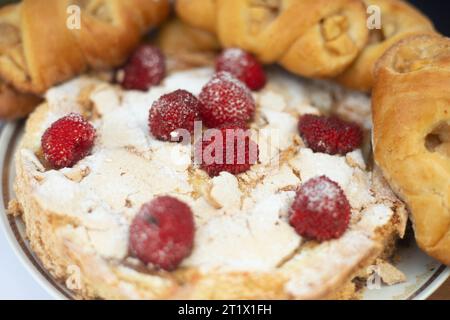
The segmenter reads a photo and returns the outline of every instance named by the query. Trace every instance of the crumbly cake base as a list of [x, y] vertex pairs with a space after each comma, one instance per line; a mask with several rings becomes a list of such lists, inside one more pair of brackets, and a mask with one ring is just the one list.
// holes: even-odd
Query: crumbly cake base
[[[406, 212], [404, 206], [392, 193], [377, 170], [373, 171], [373, 188], [377, 190], [378, 197], [387, 203], [393, 211], [393, 215], [380, 227], [373, 227], [373, 221], [366, 221], [362, 218], [356, 225], [357, 233], [348, 235], [357, 237], [350, 239], [351, 246], [343, 247], [343, 256], [348, 255], [355, 259], [348, 264], [343, 261], [336, 262], [341, 272], [323, 282], [310, 275], [310, 283], [301, 278], [303, 282], [299, 284], [292, 283], [293, 290], [285, 290], [296, 270], [297, 262], [289, 257], [279, 273], [259, 272], [202, 272], [193, 268], [184, 268], [172, 274], [162, 272], [152, 273], [133, 261], [119, 263], [103, 258], [88, 248], [79, 245], [78, 239], [83, 236], [78, 227], [79, 221], [60, 212], [53, 212], [44, 208], [33, 195], [34, 189], [40, 178], [29, 174], [37, 169], [26, 166], [43, 166], [26, 158], [31, 156], [25, 152], [19, 152], [16, 156], [16, 175], [15, 189], [17, 200], [11, 207], [21, 211], [21, 215], [26, 227], [26, 232], [33, 250], [53, 277], [65, 282], [69, 289], [73, 290], [77, 298], [86, 299], [102, 298], [107, 299], [352, 299], [359, 298], [359, 293], [353, 279], [367, 277], [367, 268], [379, 258], [387, 257], [395, 246], [395, 241], [399, 236], [403, 236], [406, 220]], [[30, 117], [26, 124], [25, 135], [18, 149], [33, 149], [40, 134], [40, 128], [49, 111], [48, 105], [43, 103]], [[309, 273], [320, 267], [327, 261], [320, 256], [303, 263]], [[302, 244], [301, 249], [314, 255], [314, 248], [321, 245], [311, 242]]]
[[[14, 209], [8, 213], [20, 216], [26, 225], [26, 233], [32, 249], [44, 266], [54, 278], [70, 287], [71, 279], [74, 275], [70, 267], [75, 263], [71, 258], [71, 253], [67, 247], [61, 246], [59, 239], [55, 235], [55, 228], [57, 224], [47, 212], [41, 210], [34, 200], [29, 199], [20, 205], [13, 199], [14, 205], [9, 206]], [[375, 263], [377, 259], [389, 260], [395, 250], [398, 237], [398, 224], [392, 220], [392, 228], [381, 229], [379, 233], [384, 235], [385, 239], [379, 249], [370, 254], [353, 269], [346, 279], [342, 279], [336, 287], [329, 288], [322, 296], [314, 297], [314, 299], [349, 300], [361, 299], [363, 291], [359, 289], [355, 283], [356, 279], [365, 281], [368, 277], [367, 268]], [[87, 276], [82, 274], [80, 278], [81, 282], [75, 284], [73, 293], [75, 299], [125, 299], [129, 298], [109, 286], [102, 287], [98, 281], [91, 282]], [[213, 297], [217, 299], [265, 299], [269, 298], [286, 299], [290, 297], [269, 297], [264, 290], [264, 286], [246, 294], [242, 292], [236, 297], [227, 295]], [[24, 199], [28, 197], [18, 194], [17, 198]], [[139, 281], [130, 283], [139, 287]], [[222, 288], [216, 288], [219, 293]], [[232, 277], [228, 281], [234, 282]], [[163, 297], [167, 298], [177, 298], [175, 297]], [[18, 184], [17, 189], [21, 189]], [[224, 279], [224, 284], [228, 280]]]

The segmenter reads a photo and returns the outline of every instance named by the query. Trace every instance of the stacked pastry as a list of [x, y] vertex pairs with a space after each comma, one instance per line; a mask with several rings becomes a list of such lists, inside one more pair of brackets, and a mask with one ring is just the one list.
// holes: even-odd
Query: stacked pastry
[[[306, 77], [336, 78], [341, 84], [354, 89], [369, 91], [373, 86], [372, 66], [390, 46], [414, 34], [435, 33], [431, 22], [413, 7], [399, 0], [303, 0], [299, 1], [277, 0], [216, 0], [177, 0], [176, 7], [178, 15], [188, 26], [175, 22], [166, 25], [158, 43], [171, 54], [177, 53], [176, 69], [211, 62], [211, 57], [203, 52], [217, 49], [216, 35], [221, 44], [226, 47], [237, 46], [253, 53], [264, 63], [279, 63], [290, 71]], [[49, 0], [26, 0], [19, 4], [7, 6], [0, 10], [0, 29], [2, 36], [0, 40], [0, 118], [16, 118], [28, 114], [39, 101], [38, 97], [51, 87], [89, 69], [109, 68], [119, 66], [138, 42], [142, 34], [162, 21], [168, 14], [169, 1], [127, 1], [107, 0], [101, 1]], [[81, 29], [69, 29], [66, 24], [70, 14], [67, 10], [73, 3], [81, 7]], [[368, 25], [367, 12], [372, 12], [374, 23]], [[377, 26], [377, 17], [381, 24]]]
[[[341, 83], [353, 89], [369, 91], [373, 84], [372, 70], [375, 62], [393, 44], [413, 34], [434, 32], [432, 24], [429, 20], [414, 8], [402, 1], [396, 0], [303, 0], [299, 1], [279, 0], [219, 0], [215, 1], [193, 0], [177, 0], [177, 14], [188, 24], [215, 33], [224, 47], [238, 46], [254, 54], [264, 63], [278, 63], [293, 73], [307, 77], [336, 78]], [[373, 15], [368, 17], [367, 12]]]
[[[169, 10], [169, 0], [156, 1], [134, 0], [129, 1], [111, 0], [96, 1], [54, 0], [25, 0], [20, 3], [2, 7], [0, 13], [0, 118], [16, 118], [28, 114], [39, 101], [39, 96], [56, 84], [69, 79], [85, 71], [111, 68], [122, 64], [129, 54], [139, 42], [143, 34], [166, 18]], [[77, 25], [77, 8], [80, 8], [79, 29]], [[71, 5], [77, 5], [73, 11], [68, 10]]]

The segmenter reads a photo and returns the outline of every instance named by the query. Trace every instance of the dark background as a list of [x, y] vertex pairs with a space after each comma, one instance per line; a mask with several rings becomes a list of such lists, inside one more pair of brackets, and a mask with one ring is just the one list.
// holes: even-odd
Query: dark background
[[442, 33], [450, 37], [450, 0], [409, 0], [409, 2], [413, 4], [432, 19], [437, 29]]

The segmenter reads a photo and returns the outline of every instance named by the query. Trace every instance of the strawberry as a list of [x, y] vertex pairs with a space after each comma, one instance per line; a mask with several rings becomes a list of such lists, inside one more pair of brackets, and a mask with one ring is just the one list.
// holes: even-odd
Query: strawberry
[[253, 55], [238, 48], [230, 48], [223, 51], [218, 57], [216, 61], [216, 72], [224, 71], [228, 72], [247, 85], [252, 90], [260, 90], [266, 85], [266, 76], [262, 66]]
[[165, 58], [160, 49], [150, 45], [142, 45], [133, 53], [128, 62], [123, 69], [123, 79], [119, 81], [124, 89], [131, 90], [139, 90], [144, 91], [148, 90], [151, 86], [158, 85], [164, 77], [166, 72]]
[[58, 169], [65, 167], [71, 167], [90, 153], [94, 143], [96, 132], [93, 126], [85, 120], [83, 118], [80, 114], [72, 113], [53, 123], [44, 133], [41, 140], [41, 144], [45, 159], [46, 159], [53, 168]]
[[233, 125], [227, 125], [223, 126], [218, 129], [213, 129], [211, 137], [207, 137], [202, 141], [196, 144], [196, 153], [197, 159], [201, 159], [201, 168], [207, 172], [211, 176], [218, 176], [223, 170], [233, 174], [238, 174], [249, 170], [251, 166], [257, 162], [259, 150], [257, 144], [250, 139], [250, 132], [239, 125]]
[[320, 152], [332, 155], [338, 154], [343, 155], [360, 147], [362, 143], [363, 136], [361, 128], [356, 124], [344, 121], [334, 116], [330, 117], [307, 114], [300, 117], [298, 128], [301, 136], [307, 146], [315, 152]]
[[148, 203], [143, 205], [138, 214], [134, 219], [130, 227], [130, 249], [133, 254], [145, 264], [150, 264], [154, 267], [169, 271], [176, 269], [183, 259], [190, 255], [193, 245], [195, 231], [193, 214], [189, 206], [177, 199], [169, 196], [161, 196]]
[[290, 223], [295, 229], [298, 234], [306, 238], [320, 241], [324, 241], [340, 237], [348, 228], [351, 213], [349, 202], [344, 193], [337, 183], [324, 176], [320, 176], [309, 180], [301, 186], [297, 192], [296, 197], [290, 209]]
[[213, 128], [228, 123], [232, 123], [237, 121], [246, 122], [252, 118], [255, 110], [255, 102], [251, 93], [245, 85], [230, 74], [226, 72], [218, 72], [203, 88], [199, 96], [202, 103], [200, 110], [200, 115], [207, 126]]
[[178, 129], [184, 129], [192, 133], [194, 129], [194, 122], [199, 119], [199, 110], [201, 107], [201, 103], [197, 98], [187, 91], [183, 90], [177, 90], [173, 92], [162, 96], [158, 100], [154, 102], [150, 110], [149, 121], [150, 132], [158, 139], [167, 141], [171, 140], [171, 134]]

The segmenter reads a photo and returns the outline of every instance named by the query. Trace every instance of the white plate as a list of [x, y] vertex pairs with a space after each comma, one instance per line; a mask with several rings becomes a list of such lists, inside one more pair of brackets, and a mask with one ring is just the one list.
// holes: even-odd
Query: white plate
[[[30, 248], [25, 236], [23, 221], [6, 214], [6, 208], [9, 201], [15, 197], [12, 186], [15, 174], [13, 159], [15, 148], [22, 132], [22, 124], [12, 123], [5, 126], [0, 139], [0, 168], [2, 177], [0, 207], [2, 209], [0, 221], [11, 246], [24, 265], [42, 287], [55, 299], [73, 299], [71, 292], [49, 274], [41, 264]], [[382, 286], [377, 289], [365, 290], [364, 299], [402, 300], [407, 299], [425, 299], [441, 286], [450, 275], [450, 269], [430, 258], [420, 251], [412, 240], [408, 246], [400, 246], [398, 250], [399, 261], [396, 266], [407, 275], [407, 282], [392, 286]]]

